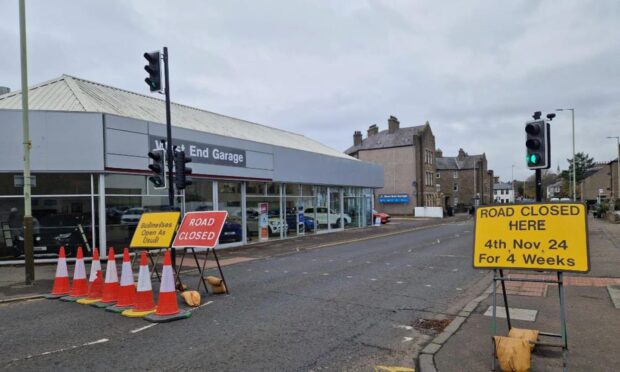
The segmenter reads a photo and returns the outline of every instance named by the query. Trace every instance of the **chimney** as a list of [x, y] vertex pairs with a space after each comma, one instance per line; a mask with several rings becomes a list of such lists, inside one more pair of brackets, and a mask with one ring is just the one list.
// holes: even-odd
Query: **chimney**
[[443, 157], [443, 153], [441, 149], [436, 149], [435, 153], [435, 157], [437, 158], [441, 158]]
[[399, 128], [399, 122], [397, 118], [393, 116], [390, 116], [388, 120], [388, 130], [390, 134], [395, 133]]
[[0, 86], [0, 95], [2, 95], [10, 92], [10, 88], [8, 87]]
[[368, 137], [370, 137], [378, 133], [378, 126], [376, 124], [372, 124], [368, 129], [367, 132]]
[[463, 159], [465, 157], [469, 155], [461, 148], [459, 150], [458, 157], [459, 159]]
[[355, 131], [353, 137], [353, 142], [354, 146], [360, 145], [362, 142], [362, 135], [361, 131]]

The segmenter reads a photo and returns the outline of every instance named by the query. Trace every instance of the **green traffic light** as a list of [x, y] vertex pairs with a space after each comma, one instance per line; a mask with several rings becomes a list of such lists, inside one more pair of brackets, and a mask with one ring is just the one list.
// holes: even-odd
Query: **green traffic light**
[[526, 155], [526, 160], [528, 164], [532, 165], [536, 165], [538, 164], [540, 159], [537, 155], [538, 154], [530, 154]]

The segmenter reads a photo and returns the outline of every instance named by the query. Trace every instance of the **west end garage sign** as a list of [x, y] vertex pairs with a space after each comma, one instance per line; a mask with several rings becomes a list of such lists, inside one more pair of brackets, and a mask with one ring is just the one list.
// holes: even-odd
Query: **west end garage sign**
[[[196, 142], [176, 139], [173, 139], [173, 145], [179, 146], [182, 151], [185, 151], [186, 155], [192, 158], [192, 162], [199, 163], [218, 165], [237, 167], [246, 167], [246, 150], [217, 145]], [[157, 136], [149, 136], [150, 149], [164, 148], [165, 138]]]

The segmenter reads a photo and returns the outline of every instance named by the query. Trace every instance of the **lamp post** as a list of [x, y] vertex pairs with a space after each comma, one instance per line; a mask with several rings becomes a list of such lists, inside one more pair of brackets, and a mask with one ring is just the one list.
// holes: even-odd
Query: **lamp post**
[[572, 194], [573, 202], [577, 201], [576, 200], [576, 175], [575, 152], [575, 135], [574, 112], [574, 108], [559, 108], [561, 109], [556, 109], [556, 111], [566, 111], [570, 110], [571, 111], [572, 119], [572, 149], [573, 153], [572, 168]]
[[512, 197], [512, 201], [510, 202], [514, 203], [516, 200], [515, 196], [514, 183], [514, 170], [515, 164], [511, 165], [511, 181]]
[[614, 137], [617, 141], [617, 149], [618, 153], [617, 164], [617, 178], [618, 176], [617, 185], [617, 191], [616, 196], [615, 194], [616, 199], [620, 199], [620, 136], [609, 136], [606, 138], [610, 139], [614, 139]]

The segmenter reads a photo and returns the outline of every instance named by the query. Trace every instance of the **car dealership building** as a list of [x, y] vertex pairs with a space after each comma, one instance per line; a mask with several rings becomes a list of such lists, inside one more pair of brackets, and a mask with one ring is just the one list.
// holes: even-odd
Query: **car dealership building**
[[[148, 152], [163, 146], [166, 132], [164, 102], [156, 98], [69, 76], [64, 76], [35, 86], [29, 89], [32, 185], [32, 208], [35, 219], [36, 253], [52, 253], [62, 244], [72, 247], [79, 245], [124, 247], [128, 244], [137, 219], [142, 212], [165, 210], [168, 206], [167, 190], [155, 189], [149, 181]], [[383, 170], [381, 166], [363, 162], [301, 135], [183, 105], [172, 103], [173, 145], [180, 146], [192, 160], [193, 183], [175, 197], [175, 204], [185, 211], [206, 210], [228, 210], [229, 220], [219, 242], [234, 245], [259, 242], [260, 219], [269, 221], [269, 240], [368, 226], [372, 221], [373, 189], [383, 187]], [[23, 147], [20, 91], [0, 95], [0, 122], [3, 134], [0, 138], [0, 222], [4, 234], [0, 242], [0, 257], [14, 255], [20, 248], [21, 220], [23, 216]]]

